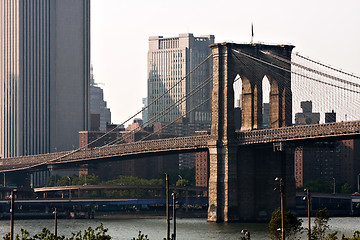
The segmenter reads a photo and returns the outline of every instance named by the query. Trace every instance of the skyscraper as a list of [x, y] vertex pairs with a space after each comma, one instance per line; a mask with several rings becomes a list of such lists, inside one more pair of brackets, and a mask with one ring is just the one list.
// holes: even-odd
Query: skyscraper
[[88, 129], [89, 109], [89, 101], [88, 97], [90, 68], [90, 0], [37, 0], [33, 1], [13, 0], [0, 0], [0, 157], [6, 157], [35, 154], [72, 149], [78, 145], [78, 131]]
[[[99, 87], [97, 83], [95, 83], [93, 72], [92, 73], [93, 68], [91, 66], [90, 83], [90, 103], [91, 123], [93, 120], [93, 116], [94, 114], [99, 115], [99, 127], [98, 131], [106, 131], [108, 123], [109, 124], [111, 124], [111, 112], [109, 108], [107, 108], [107, 103], [104, 99], [103, 89]], [[92, 122], [91, 125], [93, 125]], [[90, 129], [93, 130], [95, 129]]]
[[[214, 36], [210, 35], [195, 37], [190, 33], [185, 34], [181, 34], [177, 37], [164, 38], [161, 36], [149, 37], [148, 65], [148, 103], [151, 103], [174, 85], [178, 81], [183, 78], [207, 57], [211, 52], [209, 45], [214, 43]], [[186, 80], [177, 85], [174, 89], [149, 107], [148, 112], [148, 118], [150, 121], [160, 112], [166, 109], [194, 89], [212, 75], [212, 62], [210, 59], [196, 71], [187, 77]], [[154, 121], [166, 123], [171, 122], [181, 116], [186, 117], [190, 123], [203, 122], [211, 122], [211, 100], [190, 113], [189, 111], [211, 96], [211, 84], [208, 85], [191, 98], [181, 104], [164, 116]]]
[[[149, 37], [148, 66], [148, 96], [147, 100], [150, 105], [147, 115], [149, 122], [157, 122], [157, 127], [163, 131], [161, 132], [174, 134], [178, 136], [182, 136], [195, 135], [196, 130], [209, 130], [211, 122], [211, 101], [204, 102], [211, 98], [211, 91], [212, 87], [211, 82], [183, 102], [184, 97], [191, 93], [200, 85], [212, 76], [212, 59], [209, 59], [203, 64], [190, 74], [190, 73], [212, 53], [209, 45], [214, 43], [215, 37], [210, 35], [195, 37], [190, 33], [186, 34], [181, 34], [177, 37], [173, 37], [165, 38], [161, 36]], [[195, 158], [194, 154], [179, 154], [179, 166], [181, 169], [195, 166]], [[161, 129], [165, 125], [169, 125], [166, 129]], [[176, 104], [175, 108], [169, 109]], [[175, 86], [171, 91], [167, 92], [174, 86]], [[165, 111], [167, 114], [160, 114]], [[177, 83], [182, 79], [181, 83]], [[165, 92], [166, 94], [160, 98]], [[177, 104], [178, 100], [181, 103]]]

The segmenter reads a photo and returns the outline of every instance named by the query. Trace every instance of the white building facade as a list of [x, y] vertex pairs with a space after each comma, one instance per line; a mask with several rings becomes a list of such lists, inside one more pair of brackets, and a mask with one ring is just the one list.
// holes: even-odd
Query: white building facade
[[[210, 58], [198, 67], [211, 53], [209, 45], [214, 43], [215, 39], [214, 35], [207, 35], [196, 37], [191, 33], [187, 33], [174, 37], [165, 38], [161, 36], [149, 37], [148, 65], [148, 102], [149, 106], [147, 115], [149, 123], [154, 122], [161, 123], [161, 127], [168, 126], [162, 132], [179, 136], [184, 136], [195, 135], [196, 130], [209, 130], [211, 125], [211, 103], [212, 85], [211, 81], [212, 71], [212, 58]], [[195, 164], [195, 154], [179, 154], [179, 169], [192, 168]], [[185, 99], [184, 96], [194, 93], [191, 97]], [[199, 92], [194, 90], [200, 88]], [[173, 104], [177, 107], [172, 108]], [[164, 97], [160, 97], [165, 93]]]
[[156, 115], [169, 107], [181, 99], [191, 91], [204, 82], [212, 75], [212, 60], [210, 59], [199, 68], [187, 77], [186, 76], [208, 56], [212, 53], [209, 45], [214, 43], [214, 36], [210, 35], [195, 37], [191, 33], [181, 34], [177, 37], [164, 38], [161, 36], [149, 37], [148, 65], [148, 103], [151, 103], [177, 83], [181, 79], [186, 77], [186, 79], [180, 83], [172, 90], [149, 107], [148, 112], [148, 120], [154, 119], [155, 122], [161, 122], [166, 123], [171, 122], [182, 116], [188, 119], [191, 123], [200, 122], [211, 122], [211, 100], [190, 113], [187, 113], [202, 102], [202, 101], [211, 97], [211, 84], [209, 84], [189, 99], [183, 102], [174, 109], [165, 115], [157, 119]]

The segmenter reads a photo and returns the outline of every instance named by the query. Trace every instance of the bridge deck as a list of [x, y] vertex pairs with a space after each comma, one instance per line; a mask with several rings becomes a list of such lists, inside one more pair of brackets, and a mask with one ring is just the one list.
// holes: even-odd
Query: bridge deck
[[[6, 172], [23, 170], [56, 164], [83, 162], [99, 159], [103, 159], [117, 157], [126, 157], [143, 154], [169, 152], [204, 150], [208, 148], [208, 143], [210, 139], [210, 135], [199, 135], [201, 136], [181, 137], [153, 140], [102, 147], [71, 151], [19, 157], [1, 159], [0, 164], [0, 172]], [[304, 140], [320, 140], [326, 138], [348, 138], [352, 136], [360, 136], [360, 121], [353, 121], [351, 122], [344, 122], [308, 125], [295, 126], [272, 129], [266, 129], [241, 132], [237, 132], [238, 144], [242, 145], [263, 144], [277, 142]]]
[[252, 131], [238, 132], [237, 136], [240, 145], [263, 144], [267, 143], [291, 141], [316, 139], [320, 140], [324, 138], [344, 138], [346, 137], [360, 135], [360, 121], [352, 121], [350, 122], [340, 122], [321, 124], [305, 125], [301, 125], [271, 129], [254, 130]]
[[[67, 191], [71, 190], [80, 191], [85, 191], [106, 190], [164, 190], [165, 188], [164, 186], [160, 185], [74, 185], [72, 186], [64, 186], [48, 187], [34, 188], [34, 192], [39, 192], [41, 193], [46, 192]], [[170, 186], [169, 188], [172, 190], [194, 191], [207, 191], [208, 189], [207, 187], [187, 186]]]
[[202, 136], [182, 137], [161, 139], [114, 145], [110, 146], [64, 152], [53, 153], [18, 157], [2, 159], [0, 162], [0, 172], [4, 172], [24, 170], [49, 165], [82, 162], [92, 160], [119, 157], [126, 157], [143, 154], [165, 152], [174, 152], [185, 150], [190, 151], [200, 149], [206, 149], [209, 138], [209, 135], [200, 135]]

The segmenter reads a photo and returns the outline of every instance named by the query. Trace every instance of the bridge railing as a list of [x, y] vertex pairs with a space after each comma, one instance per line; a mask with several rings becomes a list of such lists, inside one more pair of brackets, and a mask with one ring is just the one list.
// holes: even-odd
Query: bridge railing
[[[0, 160], [0, 171], [8, 171], [34, 168], [34, 167], [61, 163], [78, 162], [94, 159], [106, 158], [147, 153], [188, 150], [207, 148], [210, 135], [198, 135], [200, 136], [183, 137], [160, 139], [130, 143], [87, 149], [73, 152], [71, 151], [45, 154], [10, 158]], [[350, 135], [360, 135], [360, 121], [353, 121], [351, 122], [343, 122], [309, 125], [303, 125], [286, 127], [274, 129], [267, 129], [238, 132], [237, 136], [239, 145], [257, 144], [284, 141], [290, 141], [304, 139], [319, 138]]]
[[351, 122], [339, 122], [322, 124], [306, 125], [301, 125], [271, 129], [266, 129], [256, 130], [241, 132], [237, 132], [238, 141], [242, 145], [254, 144], [261, 143], [268, 143], [280, 141], [290, 141], [303, 139], [318, 138], [345, 135], [352, 135], [360, 133], [360, 121], [353, 121]]
[[209, 135], [199, 135], [201, 136], [181, 137], [173, 138], [159, 139], [147, 141], [143, 141], [132, 143], [128, 143], [104, 147], [100, 147], [89, 149], [84, 150], [68, 156], [63, 157], [54, 163], [56, 163], [80, 160], [80, 161], [88, 159], [95, 159], [109, 157], [113, 157], [127, 155], [138, 154], [152, 152], [167, 151], [172, 150], [193, 149], [203, 147], [204, 149], [207, 145], [207, 142], [209, 138]]
[[183, 137], [160, 139], [115, 145], [104, 147], [91, 148], [72, 152], [71, 151], [27, 156], [2, 159], [0, 161], [0, 170], [6, 170], [26, 168], [26, 169], [41, 166], [61, 163], [85, 161], [85, 160], [115, 157], [122, 156], [126, 156], [145, 153], [156, 152], [197, 149], [206, 148], [210, 135], [198, 135], [200, 136]]

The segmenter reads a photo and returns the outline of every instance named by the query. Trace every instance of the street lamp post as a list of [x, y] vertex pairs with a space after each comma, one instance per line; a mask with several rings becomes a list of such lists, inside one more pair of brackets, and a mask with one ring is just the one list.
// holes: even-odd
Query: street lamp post
[[173, 231], [172, 240], [175, 240], [176, 238], [176, 194], [174, 193], [172, 193], [173, 201]]
[[285, 234], [284, 217], [284, 210], [285, 212], [284, 201], [285, 192], [284, 185], [284, 181], [282, 177], [280, 180], [280, 184], [281, 200], [281, 209], [282, 225], [282, 240], [285, 240]]
[[337, 193], [336, 192], [336, 182], [335, 178], [331, 178], [333, 179], [333, 194]]
[[14, 219], [15, 203], [15, 194], [17, 191], [17, 189], [13, 189], [11, 192], [11, 200], [10, 217], [10, 239], [13, 240], [14, 238]]
[[285, 234], [284, 211], [285, 211], [284, 202], [285, 193], [284, 182], [283, 178], [280, 178], [279, 180], [278, 176], [276, 179], [275, 177], [275, 181], [280, 181], [280, 186], [281, 202], [280, 208], [281, 210], [281, 222], [282, 240], [285, 240]]
[[54, 233], [56, 238], [57, 236], [57, 208], [55, 208], [53, 214], [54, 212], [55, 217], [54, 215]]
[[69, 200], [71, 200], [71, 191], [70, 186], [71, 188], [71, 179], [68, 175], [67, 177], [69, 181]]
[[170, 240], [170, 221], [169, 204], [169, 175], [167, 174], [165, 174], [166, 182], [166, 211], [167, 227], [167, 235], [166, 240]]
[[308, 189], [304, 189], [305, 192], [306, 190], [306, 197], [303, 198], [307, 198], [307, 202], [308, 214], [308, 240], [312, 239], [311, 238], [311, 220], [310, 211], [311, 207], [310, 205], [311, 197], [310, 190]]

